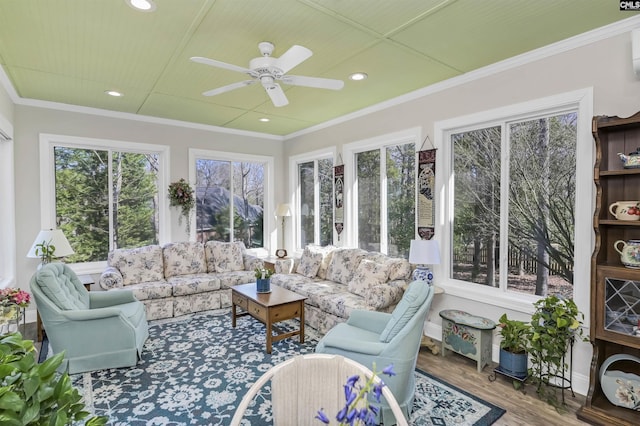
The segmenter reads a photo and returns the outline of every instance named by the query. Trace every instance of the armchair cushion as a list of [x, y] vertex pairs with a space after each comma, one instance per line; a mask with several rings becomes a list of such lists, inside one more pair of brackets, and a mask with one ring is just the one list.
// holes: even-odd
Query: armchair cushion
[[321, 265], [323, 256], [321, 252], [317, 251], [312, 251], [309, 247], [305, 247], [296, 271], [297, 273], [307, 277], [312, 278], [316, 277], [318, 271]]
[[164, 279], [163, 257], [161, 246], [151, 245], [129, 249], [116, 249], [109, 254], [108, 264], [118, 269], [122, 275], [123, 282], [124, 286], [144, 282], [159, 281]]
[[392, 313], [391, 318], [380, 335], [380, 342], [390, 342], [406, 325], [415, 315], [418, 310], [422, 307], [431, 288], [423, 282], [419, 281], [415, 281], [409, 285], [402, 298]]
[[[62, 263], [59, 265], [54, 265], [50, 268], [46, 268], [40, 271], [40, 287], [44, 294], [61, 310], [80, 310], [89, 308], [89, 297], [86, 291], [75, 275], [70, 276], [63, 273]], [[77, 281], [77, 285], [81, 287], [83, 291], [79, 291], [74, 280]]]
[[383, 284], [388, 280], [388, 268], [383, 264], [377, 263], [371, 260], [363, 259], [358, 266], [348, 285], [348, 290], [353, 293], [365, 297], [370, 293], [372, 287]]
[[224, 272], [239, 271], [244, 269], [243, 254], [245, 250], [244, 244], [241, 242], [230, 242], [208, 241], [205, 246], [205, 252], [208, 272]]

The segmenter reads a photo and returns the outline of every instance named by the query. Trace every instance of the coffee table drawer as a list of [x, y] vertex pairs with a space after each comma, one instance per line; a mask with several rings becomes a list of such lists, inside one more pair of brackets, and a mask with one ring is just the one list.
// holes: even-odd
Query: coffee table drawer
[[267, 322], [267, 315], [268, 309], [258, 304], [251, 300], [248, 301], [248, 306], [247, 310], [251, 315], [260, 320], [263, 322]]
[[248, 299], [245, 297], [234, 292], [232, 295], [232, 302], [233, 304], [238, 306], [243, 309], [246, 310], [248, 309]]
[[270, 317], [272, 322], [276, 322], [286, 320], [286, 319], [297, 318], [301, 316], [300, 309], [303, 309], [304, 304], [299, 302], [295, 302], [279, 306], [271, 309], [270, 312]]

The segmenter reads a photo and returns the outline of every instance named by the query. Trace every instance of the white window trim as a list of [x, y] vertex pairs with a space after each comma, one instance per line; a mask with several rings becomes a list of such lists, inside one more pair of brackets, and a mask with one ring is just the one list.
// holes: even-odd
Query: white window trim
[[[298, 218], [297, 206], [300, 199], [300, 186], [298, 168], [300, 164], [323, 159], [331, 158], [335, 164], [337, 153], [336, 146], [327, 148], [289, 157], [289, 174], [290, 198], [289, 203], [292, 212], [291, 223], [292, 230], [289, 244], [285, 243], [285, 247], [294, 247], [293, 254], [300, 255], [305, 247], [300, 247], [300, 224]], [[314, 195], [316, 209], [319, 209], [319, 191], [315, 190]], [[314, 227], [319, 228], [319, 215], [315, 214], [315, 223]], [[317, 176], [318, 170], [314, 171], [315, 185], [320, 185]], [[335, 230], [332, 226], [333, 232], [333, 240], [335, 241], [337, 237]], [[319, 229], [316, 229], [315, 233], [316, 239], [319, 235]]]
[[[170, 147], [163, 145], [158, 145], [134, 142], [50, 134], [42, 133], [40, 137], [40, 172], [41, 229], [56, 228], [55, 207], [55, 171], [54, 150], [55, 146], [62, 146], [76, 148], [85, 148], [89, 147], [97, 149], [114, 150], [124, 152], [147, 153], [159, 154], [158, 190], [159, 244], [164, 244], [170, 241], [171, 229], [169, 203], [164, 191], [169, 185], [169, 162]], [[107, 261], [78, 263], [70, 265], [77, 274], [100, 273], [107, 267]], [[112, 228], [112, 218], [110, 217], [109, 222]]]
[[4, 116], [0, 114], [0, 129], [12, 140], [6, 141], [0, 141], [0, 197], [1, 201], [0, 206], [0, 252], [3, 253], [0, 257], [0, 288], [15, 286], [16, 280], [16, 245], [15, 222], [14, 150], [13, 131], [13, 126]]
[[[420, 148], [421, 134], [421, 127], [414, 127], [408, 129], [350, 143], [343, 146], [343, 155], [345, 167], [344, 203], [345, 213], [345, 227], [342, 245], [356, 247], [358, 246], [358, 218], [356, 176], [355, 160], [358, 153], [375, 149], [379, 149], [389, 146], [411, 143], [415, 145], [416, 156]], [[385, 177], [381, 174], [381, 196], [386, 193]], [[386, 235], [386, 221], [381, 221], [381, 235]], [[414, 194], [414, 201], [417, 207], [417, 188]], [[383, 252], [383, 242], [381, 237], [381, 252]], [[415, 171], [417, 171], [417, 160], [415, 166]], [[414, 234], [416, 229], [414, 224]]]
[[[593, 88], [587, 88], [460, 117], [434, 123], [434, 144], [442, 153], [436, 172], [437, 191], [436, 238], [440, 244], [442, 261], [440, 265], [434, 265], [434, 272], [438, 278], [437, 284], [443, 288], [447, 294], [529, 314], [533, 313], [532, 303], [540, 298], [537, 296], [507, 292], [499, 289], [448, 278], [448, 273], [451, 269], [452, 249], [451, 244], [453, 208], [452, 147], [448, 142], [451, 134], [482, 126], [489, 126], [505, 121], [512, 121], [521, 118], [529, 118], [533, 115], [572, 110], [578, 110], [576, 160], [576, 197], [574, 271], [574, 300], [581, 311], [585, 313], [585, 324], [589, 323], [589, 315], [590, 257], [593, 250], [595, 238], [592, 226], [592, 219], [595, 195], [595, 188], [593, 183], [594, 145], [591, 129], [591, 121], [593, 114]], [[584, 232], [587, 228], [591, 232]]]
[[[255, 255], [263, 257], [274, 251], [277, 243], [277, 230], [275, 216], [269, 212], [275, 212], [274, 200], [275, 186], [274, 182], [275, 164], [274, 157], [270, 156], [236, 153], [220, 151], [197, 149], [191, 148], [188, 153], [189, 159], [189, 181], [194, 187], [196, 182], [196, 160], [203, 159], [236, 162], [245, 162], [266, 163], [265, 179], [264, 216], [264, 247], [248, 249], [247, 251]], [[190, 240], [195, 241], [196, 237], [196, 227], [192, 225], [190, 233]], [[195, 223], [195, 209], [192, 210], [192, 223]]]

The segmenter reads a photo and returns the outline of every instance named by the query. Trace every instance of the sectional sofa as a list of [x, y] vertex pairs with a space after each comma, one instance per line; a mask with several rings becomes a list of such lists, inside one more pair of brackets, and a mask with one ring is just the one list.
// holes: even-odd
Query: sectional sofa
[[145, 305], [147, 320], [167, 318], [207, 310], [231, 306], [231, 286], [255, 281], [254, 269], [263, 266], [263, 262], [258, 258], [247, 253], [243, 242], [224, 242], [210, 241], [206, 243], [194, 242], [182, 242], [170, 243], [163, 246], [153, 245], [129, 249], [116, 249], [108, 254], [108, 266], [99, 279], [99, 284], [104, 290], [115, 291], [124, 288], [132, 290], [135, 297]]
[[276, 273], [271, 277], [271, 284], [280, 286], [307, 297], [305, 301], [305, 323], [324, 334], [336, 324], [347, 320], [353, 309], [363, 309], [390, 313], [402, 297], [409, 282], [412, 270], [408, 260], [399, 258], [393, 258], [383, 254], [354, 248], [338, 248], [330, 246], [307, 246], [300, 259], [276, 260], [274, 264]]

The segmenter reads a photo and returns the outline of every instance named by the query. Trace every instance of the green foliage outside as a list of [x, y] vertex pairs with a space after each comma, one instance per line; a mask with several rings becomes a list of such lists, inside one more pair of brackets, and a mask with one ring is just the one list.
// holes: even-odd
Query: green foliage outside
[[[109, 249], [133, 247], [158, 243], [158, 225], [157, 156], [144, 154], [112, 152], [111, 162], [112, 190], [110, 199], [109, 188], [109, 156], [107, 151], [77, 148], [55, 147], [55, 158], [56, 220], [59, 228], [63, 230], [76, 254], [67, 258], [68, 262], [88, 262], [106, 260]], [[109, 217], [111, 211], [113, 228], [110, 232]]]

